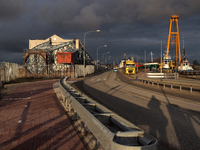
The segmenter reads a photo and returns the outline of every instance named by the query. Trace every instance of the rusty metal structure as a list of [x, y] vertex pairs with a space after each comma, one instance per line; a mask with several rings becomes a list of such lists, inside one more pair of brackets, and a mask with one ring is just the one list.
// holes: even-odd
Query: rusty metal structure
[[[77, 50], [76, 46], [75, 39], [71, 40], [67, 42], [60, 43], [56, 45], [52, 45], [51, 38], [48, 38], [50, 39], [46, 42], [39, 44], [34, 47], [30, 49], [25, 49], [24, 52], [24, 64], [27, 71], [32, 74], [38, 74], [43, 73], [48, 70], [48, 72], [51, 71], [60, 71], [66, 68], [70, 65], [70, 66], [76, 64], [83, 64], [83, 54], [84, 48], [81, 43], [80, 49], [79, 47]], [[63, 57], [66, 52], [68, 56], [71, 52], [70, 63], [69, 60], [65, 62], [61, 61], [58, 61], [58, 57], [57, 56], [60, 55], [59, 57]], [[86, 64], [92, 64], [94, 60], [93, 59], [86, 51]]]

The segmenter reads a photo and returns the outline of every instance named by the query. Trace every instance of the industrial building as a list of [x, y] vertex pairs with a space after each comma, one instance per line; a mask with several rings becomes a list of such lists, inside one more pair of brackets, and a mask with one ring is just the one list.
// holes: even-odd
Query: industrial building
[[[84, 64], [84, 54], [84, 47], [80, 41], [79, 39], [63, 39], [60, 37], [54, 34], [54, 35], [46, 39], [30, 39], [29, 42], [29, 49], [25, 49], [24, 52], [24, 64], [26, 68], [27, 71], [33, 74], [39, 74], [46, 71], [46, 70], [51, 71], [58, 71], [66, 68], [76, 64]], [[90, 55], [86, 52], [85, 53], [85, 64], [89, 65], [93, 64], [94, 61]]]

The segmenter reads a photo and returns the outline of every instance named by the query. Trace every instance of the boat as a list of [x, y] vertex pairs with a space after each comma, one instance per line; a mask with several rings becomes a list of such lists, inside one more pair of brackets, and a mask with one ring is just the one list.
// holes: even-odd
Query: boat
[[191, 67], [189, 62], [187, 58], [184, 58], [178, 68], [178, 71], [193, 71], [193, 68]]
[[[178, 70], [180, 73], [181, 71], [193, 71], [193, 68], [190, 66], [190, 64], [187, 58], [186, 58], [186, 56], [185, 56], [185, 51], [186, 51], [185, 46], [183, 46], [183, 56], [184, 56], [183, 60], [182, 60], [181, 64], [179, 65]], [[183, 42], [184, 43], [184, 42]], [[184, 45], [184, 44], [183, 45]]]
[[168, 56], [164, 56], [164, 60], [163, 69], [171, 69], [170, 66], [170, 62], [172, 62], [171, 56], [169, 54]]

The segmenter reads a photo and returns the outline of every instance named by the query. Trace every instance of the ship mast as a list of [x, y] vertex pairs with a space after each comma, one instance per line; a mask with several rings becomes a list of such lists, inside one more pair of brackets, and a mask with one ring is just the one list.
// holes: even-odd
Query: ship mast
[[183, 57], [184, 55], [183, 60], [187, 59], [186, 58], [185, 53], [186, 48], [185, 50], [184, 38], [184, 37], [183, 35]]

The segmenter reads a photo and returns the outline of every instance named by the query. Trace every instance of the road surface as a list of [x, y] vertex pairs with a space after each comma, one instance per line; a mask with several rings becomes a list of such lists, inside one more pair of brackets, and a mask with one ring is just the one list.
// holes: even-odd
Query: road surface
[[[150, 90], [144, 85], [138, 81], [134, 81], [136, 84], [129, 84], [123, 80], [123, 76], [119, 72], [115, 73], [111, 70], [89, 77], [82, 81], [74, 83], [77, 88], [95, 100], [129, 121], [141, 128], [158, 139], [158, 150], [180, 149], [181, 150], [195, 150], [200, 149], [200, 102], [198, 102], [198, 93], [195, 95], [190, 95], [184, 90], [182, 94], [175, 90], [171, 93], [177, 93], [178, 97], [175, 96], [175, 94], [170, 95], [168, 89], [163, 89], [159, 87], [155, 90]], [[189, 97], [196, 99], [195, 101], [191, 101]], [[129, 78], [129, 80], [134, 80], [133, 78]], [[156, 88], [156, 87], [152, 87], [152, 89]]]

